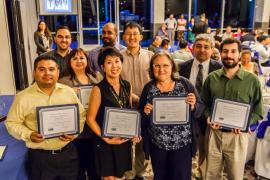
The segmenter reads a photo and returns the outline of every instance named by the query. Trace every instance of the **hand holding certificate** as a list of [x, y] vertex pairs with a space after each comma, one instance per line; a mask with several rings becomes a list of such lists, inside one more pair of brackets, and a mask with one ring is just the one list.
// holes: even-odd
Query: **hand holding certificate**
[[153, 123], [156, 124], [185, 124], [188, 122], [190, 113], [190, 107], [186, 102], [186, 97], [159, 97], [153, 99]]
[[135, 136], [140, 136], [140, 113], [137, 111], [128, 109], [112, 108], [106, 107], [105, 110], [103, 128], [102, 135], [106, 137], [117, 137], [132, 138]]
[[79, 111], [78, 104], [68, 104], [68, 105], [46, 106], [41, 107], [37, 107], [38, 132], [43, 135], [43, 138], [49, 138], [58, 137], [64, 134], [78, 134], [79, 132]]
[[87, 109], [88, 107], [89, 97], [91, 93], [93, 86], [79, 86], [78, 89], [79, 89], [79, 93], [78, 96], [84, 108]]
[[248, 131], [249, 119], [250, 110], [251, 108], [249, 104], [242, 103], [226, 100], [220, 99], [216, 99], [214, 103], [212, 114], [211, 122], [217, 123], [221, 125], [221, 127], [227, 128], [230, 129], [239, 129], [243, 131]]

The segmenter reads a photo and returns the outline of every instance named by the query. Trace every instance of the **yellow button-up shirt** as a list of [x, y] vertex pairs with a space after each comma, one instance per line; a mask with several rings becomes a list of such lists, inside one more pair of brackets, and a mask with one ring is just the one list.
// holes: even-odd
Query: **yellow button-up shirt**
[[46, 139], [40, 143], [35, 143], [30, 140], [30, 136], [32, 132], [36, 132], [38, 131], [36, 111], [36, 107], [43, 106], [59, 105], [68, 104], [78, 104], [80, 113], [80, 130], [82, 130], [85, 122], [85, 118], [86, 114], [84, 109], [76, 95], [73, 89], [67, 86], [57, 83], [54, 90], [50, 96], [45, 93], [40, 89], [36, 83], [17, 94], [11, 107], [7, 117], [6, 124], [7, 129], [10, 134], [17, 139], [25, 141], [27, 147], [34, 149], [57, 150], [62, 148], [70, 142], [61, 141], [58, 137], [54, 138]]

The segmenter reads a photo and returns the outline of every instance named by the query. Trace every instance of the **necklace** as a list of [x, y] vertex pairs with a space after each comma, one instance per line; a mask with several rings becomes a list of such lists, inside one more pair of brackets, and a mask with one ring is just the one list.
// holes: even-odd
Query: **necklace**
[[125, 98], [120, 98], [122, 97], [120, 96], [124, 97], [123, 96], [121, 92], [121, 90], [119, 90], [119, 95], [117, 95], [117, 94], [113, 88], [111, 87], [113, 86], [110, 86], [110, 90], [112, 93], [114, 97], [118, 104], [119, 104], [120, 108], [123, 108], [126, 103], [126, 102]]

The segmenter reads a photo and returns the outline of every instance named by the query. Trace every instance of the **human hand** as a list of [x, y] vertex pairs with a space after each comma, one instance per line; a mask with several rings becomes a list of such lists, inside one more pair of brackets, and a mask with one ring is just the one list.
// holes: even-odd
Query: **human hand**
[[186, 103], [190, 105], [191, 105], [191, 111], [194, 111], [196, 102], [196, 97], [194, 93], [188, 93], [187, 97], [186, 98]]
[[210, 115], [207, 119], [207, 123], [211, 128], [215, 130], [219, 130], [221, 128], [220, 125], [220, 124], [212, 122], [211, 121]]
[[73, 87], [73, 91], [74, 90], [76, 94], [78, 94], [80, 90], [78, 87]]
[[239, 128], [235, 128], [231, 130], [233, 131], [232, 132], [236, 134], [242, 134], [241, 130]]
[[70, 135], [64, 134], [65, 135], [61, 135], [59, 138], [60, 140], [65, 141], [70, 141], [74, 140], [75, 136], [74, 138], [74, 135]]
[[129, 139], [122, 138], [120, 137], [107, 138], [103, 137], [105, 138], [101, 138], [108, 144], [115, 145], [119, 145], [128, 141]]
[[144, 107], [144, 113], [147, 115], [149, 115], [151, 112], [153, 108], [153, 105], [149, 103], [147, 103]]
[[43, 135], [36, 132], [32, 132], [30, 136], [31, 141], [36, 143], [40, 143], [44, 141]]
[[132, 139], [133, 143], [139, 143], [142, 139], [142, 137], [140, 136], [134, 136]]

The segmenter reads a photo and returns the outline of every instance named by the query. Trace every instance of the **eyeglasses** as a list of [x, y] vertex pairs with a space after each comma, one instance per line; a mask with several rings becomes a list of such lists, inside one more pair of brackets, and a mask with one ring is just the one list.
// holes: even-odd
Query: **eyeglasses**
[[158, 64], [154, 64], [153, 67], [154, 69], [159, 70], [162, 68], [162, 69], [166, 69], [166, 70], [170, 68], [172, 66], [168, 64], [161, 64], [163, 65]]
[[71, 39], [71, 36], [66, 36], [58, 35], [57, 38], [62, 39], [60, 40], [67, 39]]
[[137, 36], [141, 34], [139, 33], [125, 33], [124, 35], [131, 37], [132, 36]]

